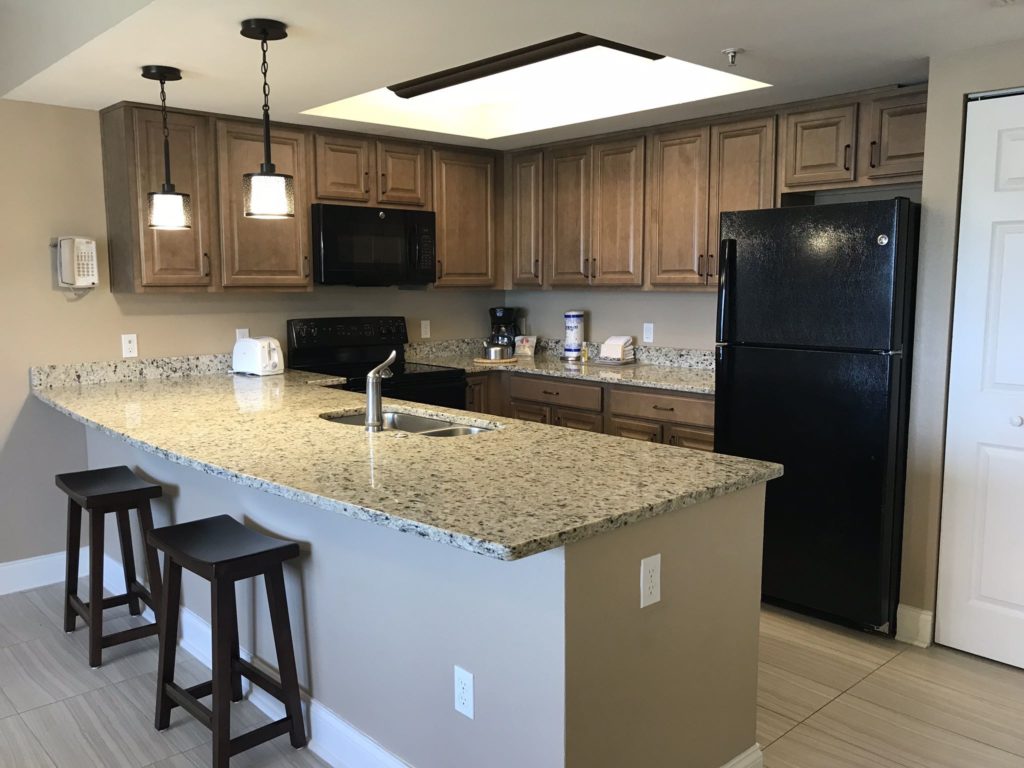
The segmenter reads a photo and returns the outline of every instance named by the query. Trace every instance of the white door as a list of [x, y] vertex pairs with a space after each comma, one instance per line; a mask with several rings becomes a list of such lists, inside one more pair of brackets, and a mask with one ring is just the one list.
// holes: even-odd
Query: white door
[[1024, 668], [1024, 94], [970, 102], [967, 117], [953, 328], [941, 531], [936, 642]]

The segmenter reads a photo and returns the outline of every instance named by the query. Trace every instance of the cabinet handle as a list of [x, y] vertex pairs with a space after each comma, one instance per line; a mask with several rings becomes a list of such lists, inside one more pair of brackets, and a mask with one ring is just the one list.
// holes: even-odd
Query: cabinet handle
[[370, 191], [369, 174], [368, 170], [364, 172], [364, 192], [369, 193]]
[[540, 278], [539, 271], [539, 258], [536, 259], [534, 259], [533, 266], [533, 274], [534, 278]]
[[704, 255], [699, 253], [698, 257], [698, 261], [697, 272], [698, 276], [703, 277], [704, 275]]
[[672, 412], [676, 409], [674, 407], [670, 407], [660, 406], [655, 404], [651, 407], [655, 410], [662, 411]]
[[714, 254], [708, 254], [707, 261], [707, 269], [705, 274], [706, 280], [706, 284], [709, 280], [709, 278], [715, 275], [714, 266]]
[[585, 258], [583, 261], [583, 273], [584, 277], [589, 279], [590, 275], [589, 274], [589, 258]]
[[878, 163], [880, 159], [876, 161], [876, 154], [880, 148], [877, 141], [872, 141], [870, 144], [869, 160], [869, 164], [871, 168], [876, 168]]
[[386, 194], [388, 190], [387, 183], [387, 176], [386, 172], [381, 172], [381, 193]]
[[308, 278], [310, 274], [309, 263], [309, 256], [303, 258], [304, 268], [304, 274], [303, 276]]
[[551, 396], [559, 396], [559, 391], [542, 390], [542, 394], [548, 395]]
[[844, 170], [849, 171], [851, 167], [850, 163], [851, 159], [851, 151], [852, 147], [850, 144], [846, 144], [844, 148]]
[[436, 264], [437, 270], [436, 276], [438, 280], [439, 279], [443, 278], [444, 273], [443, 270], [443, 263], [441, 259], [438, 259]]
[[208, 252], [203, 252], [202, 256], [203, 262], [203, 272], [201, 276], [206, 277], [210, 276], [210, 261]]

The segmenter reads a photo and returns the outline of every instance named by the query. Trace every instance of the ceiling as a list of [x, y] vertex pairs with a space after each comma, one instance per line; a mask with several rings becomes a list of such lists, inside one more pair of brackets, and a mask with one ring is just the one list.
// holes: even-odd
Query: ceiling
[[[8, 98], [95, 110], [122, 100], [157, 102], [155, 84], [138, 76], [143, 63], [180, 66], [185, 79], [167, 86], [170, 106], [257, 117], [262, 101], [258, 44], [239, 35], [239, 21], [252, 17], [277, 18], [289, 24], [289, 39], [270, 44], [271, 109], [274, 120], [494, 147], [500, 149], [769, 105], [882, 85], [925, 81], [929, 55], [1024, 38], [1024, 1], [1008, 0], [610, 0], [396, 0], [357, 3], [349, 0], [92, 0], [88, 3], [53, 0], [0, 0], [0, 93]], [[573, 32], [583, 32], [710, 67], [725, 69], [724, 47], [743, 47], [735, 73], [773, 84], [772, 88], [489, 141], [474, 140], [300, 114], [313, 107]]]

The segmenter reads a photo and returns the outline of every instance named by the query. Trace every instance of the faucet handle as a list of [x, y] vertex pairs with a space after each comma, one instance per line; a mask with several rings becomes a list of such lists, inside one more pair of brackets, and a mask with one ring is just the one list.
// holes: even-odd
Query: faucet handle
[[369, 377], [377, 377], [386, 378], [392, 376], [392, 374], [389, 368], [397, 359], [397, 350], [392, 350], [392, 351], [386, 360], [371, 370], [367, 375]]

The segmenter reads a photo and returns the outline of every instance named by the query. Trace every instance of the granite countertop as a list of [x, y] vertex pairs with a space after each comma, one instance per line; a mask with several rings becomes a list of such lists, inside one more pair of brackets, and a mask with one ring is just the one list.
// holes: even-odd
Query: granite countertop
[[496, 370], [509, 370], [514, 372], [605, 383], [645, 387], [701, 394], [714, 394], [715, 374], [713, 369], [638, 363], [622, 366], [610, 366], [591, 363], [570, 366], [554, 355], [542, 354], [532, 358], [515, 358], [513, 362], [499, 365], [475, 363], [473, 353], [446, 354], [417, 351], [407, 355], [407, 361], [462, 368], [468, 373], [490, 372]]
[[[123, 380], [106, 383], [78, 383], [100, 373], [66, 375], [51, 368], [32, 371], [33, 395], [67, 415], [148, 452], [246, 486], [499, 559], [514, 560], [761, 483], [782, 475], [779, 465], [561, 428], [388, 400], [384, 409], [451, 417], [463, 423], [494, 427], [494, 431], [469, 437], [435, 438], [391, 432], [369, 435], [360, 427], [344, 426], [318, 418], [321, 413], [355, 412], [365, 405], [363, 396], [317, 385], [317, 377], [294, 372], [267, 378], [240, 377], [221, 372], [165, 378], [122, 378], [141, 374], [133, 369], [117, 373]], [[495, 485], [492, 478], [508, 478], [507, 484]]]

